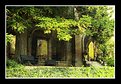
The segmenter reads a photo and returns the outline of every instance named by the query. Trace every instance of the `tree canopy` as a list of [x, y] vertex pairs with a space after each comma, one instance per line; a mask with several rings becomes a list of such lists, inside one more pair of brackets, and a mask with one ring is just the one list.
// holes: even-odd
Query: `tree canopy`
[[[16, 33], [20, 33], [24, 32], [24, 29], [28, 29], [34, 27], [39, 28], [44, 30], [44, 33], [51, 33], [51, 31], [56, 31], [57, 33], [57, 38], [60, 40], [69, 41], [72, 37], [73, 35], [80, 34], [85, 34], [88, 36], [92, 36], [97, 42], [102, 43], [106, 42], [113, 34], [114, 28], [114, 20], [110, 18], [112, 14], [112, 9], [107, 6], [66, 6], [59, 7], [51, 6], [46, 6], [40, 7], [32, 6], [28, 7], [24, 6], [18, 6], [16, 7], [12, 6], [8, 7], [10, 6], [6, 7], [6, 13], [7, 29], [7, 33], [12, 33], [8, 30], [14, 31]], [[79, 21], [75, 20], [74, 12], [73, 8], [76, 8], [78, 12], [77, 12], [79, 15]], [[109, 14], [108, 10], [111, 10]]]

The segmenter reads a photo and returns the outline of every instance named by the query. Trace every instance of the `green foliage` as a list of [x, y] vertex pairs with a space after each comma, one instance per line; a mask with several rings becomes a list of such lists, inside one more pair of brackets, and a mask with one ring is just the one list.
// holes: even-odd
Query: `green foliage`
[[15, 61], [16, 60], [11, 59], [7, 59], [6, 65], [8, 66], [5, 66], [9, 69], [14, 68], [23, 68], [23, 65], [20, 64]]
[[96, 43], [95, 42], [97, 49], [98, 47], [98, 60], [102, 60], [104, 62], [109, 66], [114, 66], [114, 41], [113, 44], [107, 44], [109, 43], [109, 39], [113, 36], [114, 36], [114, 18], [111, 18], [112, 14], [112, 8], [105, 6], [89, 6], [85, 8], [85, 12], [84, 13], [89, 15], [91, 18], [91, 26], [85, 29], [87, 30], [85, 32], [87, 36], [90, 36], [94, 38], [92, 39], [94, 39]]
[[72, 35], [81, 34], [85, 33], [84, 32], [84, 28], [86, 28], [90, 27], [91, 23], [91, 17], [85, 15], [78, 21], [76, 21], [72, 19], [67, 19], [58, 17], [56, 18], [42, 17], [34, 17], [35, 20], [38, 20], [36, 21], [40, 23], [36, 24], [36, 26], [40, 28], [44, 28], [45, 29], [45, 33], [51, 33], [51, 31], [56, 31], [57, 33], [57, 38], [60, 40], [69, 41], [72, 37]]
[[82, 15], [82, 16], [79, 21], [80, 26], [84, 28], [86, 28], [91, 27], [91, 23], [92, 17], [91, 17], [87, 15]]
[[17, 10], [11, 9], [12, 10], [7, 9], [7, 27], [12, 27], [12, 29], [22, 32], [20, 31], [24, 30], [22, 29], [26, 27], [24, 25], [23, 22], [23, 18], [18, 15], [18, 11], [19, 11], [21, 10]]
[[[44, 29], [44, 33], [51, 33], [51, 31], [57, 31], [57, 37], [59, 40], [63, 40], [68, 41], [72, 38], [71, 34], [72, 34], [70, 27], [78, 26], [77, 25], [76, 21], [72, 20], [74, 19], [65, 19], [64, 17], [56, 15], [56, 17], [52, 18], [51, 18], [50, 14], [51, 15], [55, 12], [54, 9], [59, 9], [57, 8], [52, 7], [42, 7], [41, 9], [38, 7], [9, 7], [5, 10], [7, 10], [6, 15], [7, 13], [7, 28], [11, 28], [15, 30], [15, 31], [20, 33], [24, 32], [24, 29], [33, 27], [35, 25], [38, 27], [42, 29]], [[65, 6], [63, 9], [59, 8], [60, 9], [59, 12], [60, 11], [66, 8]], [[48, 13], [49, 13], [47, 17], [46, 14]], [[57, 12], [59, 10], [55, 11]], [[74, 30], [73, 31], [74, 33]]]
[[[109, 40], [110, 37], [113, 36], [114, 32], [114, 19], [110, 19], [112, 18], [110, 17], [112, 14], [113, 13], [109, 13], [107, 12], [112, 10], [113, 9], [106, 7], [108, 6], [95, 6], [97, 7], [93, 6], [95, 7], [88, 7], [89, 11], [89, 15], [90, 16], [92, 17], [91, 22], [91, 27], [87, 28], [87, 35], [92, 36], [97, 42], [103, 44], [101, 43], [105, 43], [108, 39]], [[93, 12], [93, 15], [90, 15], [91, 13], [92, 14]]]
[[104, 59], [105, 63], [106, 62], [108, 66], [114, 66], [114, 57], [112, 56], [108, 56], [104, 57]]
[[113, 78], [115, 74], [114, 71], [114, 67], [106, 67], [108, 66], [100, 67], [92, 67], [94, 66], [88, 67], [59, 67], [43, 66], [24, 66], [18, 63], [14, 60], [7, 59], [6, 73], [6, 77], [11, 78], [27, 78], [25, 77], [34, 78], [54, 78], [52, 77], [61, 78], [103, 78], [101, 77], [109, 78]]
[[14, 36], [11, 34], [6, 33], [6, 42], [9, 43], [13, 40], [11, 38]]
[[114, 56], [114, 37], [110, 38], [105, 44], [100, 44], [98, 48], [99, 48], [100, 52], [98, 52], [100, 56], [99, 55], [98, 59], [103, 61], [109, 66], [114, 66], [114, 59], [115, 61]]
[[114, 63], [115, 61], [113, 56], [100, 56], [99, 55], [98, 60], [100, 60], [100, 62], [104, 62], [104, 66], [106, 63], [106, 66], [114, 66]]
[[36, 7], [32, 6], [34, 7], [7, 7], [6, 11], [7, 17], [7, 28], [13, 28], [17, 32], [21, 33], [24, 32], [24, 29], [33, 28], [33, 26], [40, 27], [38, 28], [44, 29], [44, 32], [47, 33], [51, 33], [51, 31], [56, 31], [57, 33], [57, 38], [60, 40], [69, 41], [72, 37], [72, 35], [78, 34], [82, 33], [81, 34], [85, 33], [86, 35], [93, 36], [97, 42], [102, 43], [104, 43], [112, 34], [114, 27], [114, 21], [110, 19], [111, 13], [107, 13], [108, 10], [112, 10], [106, 6], [89, 6], [77, 7], [78, 11], [80, 15], [80, 19], [79, 21], [75, 21], [73, 10], [74, 7], [47, 7]]
[[69, 27], [73, 27], [77, 26], [77, 22], [71, 19], [67, 19], [69, 20], [63, 18], [59, 18], [59, 16], [56, 20], [56, 18], [42, 17], [35, 17], [36, 20], [39, 20], [39, 22], [36, 26], [40, 28], [44, 28], [45, 30], [44, 34], [45, 33], [51, 33], [51, 31], [56, 31], [57, 33], [57, 38], [60, 40], [68, 41], [73, 37], [71, 36], [72, 34], [71, 30], [74, 30]]
[[[105, 6], [86, 6], [82, 7], [78, 7], [78, 9], [80, 14], [80, 18], [81, 18], [85, 15], [87, 16], [84, 18], [84, 22], [86, 20], [87, 22], [86, 23], [90, 25], [88, 27], [84, 27], [86, 28], [85, 33], [88, 37], [89, 36], [93, 37], [93, 38], [96, 42], [101, 44], [107, 42], [105, 41], [109, 40], [110, 37], [113, 36], [114, 32], [114, 18], [111, 18], [113, 13], [113, 11], [111, 7]], [[81, 20], [81, 22], [83, 26], [83, 22]]]

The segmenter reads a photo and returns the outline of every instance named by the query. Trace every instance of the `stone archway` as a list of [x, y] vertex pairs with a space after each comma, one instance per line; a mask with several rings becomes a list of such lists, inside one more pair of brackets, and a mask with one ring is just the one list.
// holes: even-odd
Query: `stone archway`
[[93, 60], [94, 60], [94, 42], [92, 38], [90, 37], [89, 36], [88, 41], [86, 44], [86, 49], [87, 55], [88, 57], [87, 56], [88, 60], [88, 61]]
[[[51, 35], [49, 34], [44, 34], [44, 31], [40, 29], [37, 29], [32, 31], [30, 39], [31, 39], [29, 44], [30, 44], [29, 48], [31, 48], [30, 52], [31, 51], [30, 53], [31, 55], [39, 58], [38, 61], [39, 62], [43, 62], [42, 66], [43, 64], [44, 66], [45, 61], [51, 59], [51, 55], [52, 51], [51, 46]], [[46, 54], [45, 52], [44, 48], [45, 50], [46, 48]], [[43, 51], [44, 50], [44, 52], [40, 52]]]

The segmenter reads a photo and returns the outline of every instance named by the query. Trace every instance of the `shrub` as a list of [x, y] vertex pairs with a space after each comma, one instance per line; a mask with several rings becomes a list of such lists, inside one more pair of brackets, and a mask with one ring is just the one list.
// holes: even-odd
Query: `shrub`
[[114, 41], [108, 40], [110, 41], [108, 41], [104, 44], [100, 44], [98, 51], [99, 49], [98, 54], [99, 54], [97, 59], [99, 60], [97, 61], [102, 61], [104, 64], [104, 62], [109, 66], [114, 66]]
[[7, 68], [16, 68], [23, 67], [23, 65], [16, 62], [15, 60], [11, 59], [7, 59], [7, 64], [6, 62]]
[[114, 57], [112, 57], [108, 56], [104, 58], [104, 60], [108, 66], [114, 66]]
[[12, 41], [12, 39], [13, 35], [11, 34], [6, 33], [6, 42], [8, 43]]

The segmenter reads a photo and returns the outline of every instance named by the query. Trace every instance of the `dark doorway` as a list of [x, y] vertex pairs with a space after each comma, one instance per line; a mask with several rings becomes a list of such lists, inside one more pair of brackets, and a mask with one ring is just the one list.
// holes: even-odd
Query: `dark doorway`
[[45, 61], [49, 59], [48, 58], [49, 53], [48, 55], [49, 50], [48, 47], [49, 43], [48, 45], [49, 39], [50, 39], [48, 35], [44, 34], [44, 32], [40, 30], [37, 30], [33, 32], [32, 38], [32, 42], [31, 46], [32, 44], [31, 49], [31, 55], [38, 58], [38, 64], [40, 65], [44, 65]]

